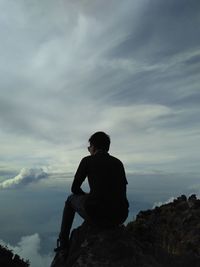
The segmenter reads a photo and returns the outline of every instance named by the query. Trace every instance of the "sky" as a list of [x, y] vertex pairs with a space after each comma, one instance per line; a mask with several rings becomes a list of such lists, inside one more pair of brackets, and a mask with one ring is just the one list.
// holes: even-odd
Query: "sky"
[[[164, 202], [183, 192], [188, 193], [199, 192], [200, 154], [198, 147], [200, 140], [200, 90], [199, 86], [200, 56], [200, 2], [196, 0], [127, 0], [123, 1], [115, 0], [41, 0], [20, 0], [14, 1], [0, 0], [0, 164], [0, 209], [5, 215], [1, 222], [0, 240], [21, 249], [27, 241], [34, 245], [34, 253], [38, 253], [39, 245], [43, 235], [55, 238], [63, 203], [70, 188], [70, 184], [81, 158], [87, 155], [88, 138], [96, 131], [104, 131], [111, 136], [111, 154], [121, 159], [124, 164], [128, 179], [128, 193], [135, 206], [131, 215], [142, 208], [152, 207], [156, 203]], [[41, 213], [49, 217], [49, 223], [45, 230], [41, 225]], [[21, 227], [15, 229], [7, 220], [12, 221], [12, 215]], [[43, 266], [47, 265], [49, 251], [46, 247]], [[22, 215], [31, 218], [31, 223], [22, 221]], [[41, 263], [33, 263], [33, 267], [40, 267]], [[45, 196], [45, 204], [39, 205], [43, 200]]]
[[87, 152], [87, 140], [93, 132], [100, 130], [107, 132], [112, 138], [111, 152], [123, 160], [129, 171], [165, 171], [199, 171], [199, 152], [197, 148], [199, 141], [199, 101], [200, 97], [199, 84], [200, 47], [199, 22], [199, 1], [173, 0], [166, 1], [162, 0], [108, 1], [73, 1], [59, 0], [27, 1], [23, 0], [13, 1], [0, 0], [0, 58], [0, 114], [1, 170], [19, 170], [25, 167], [47, 167], [51, 170], [73, 172], [80, 160]]

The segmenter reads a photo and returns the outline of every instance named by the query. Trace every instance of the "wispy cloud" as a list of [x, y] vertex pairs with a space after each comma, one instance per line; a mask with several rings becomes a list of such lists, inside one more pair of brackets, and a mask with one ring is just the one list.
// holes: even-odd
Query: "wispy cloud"
[[[32, 4], [21, 0], [17, 3], [3, 0], [0, 4], [1, 19], [0, 28], [1, 38], [0, 61], [0, 121], [1, 125], [0, 136], [0, 157], [6, 165], [10, 163], [21, 166], [49, 165], [74, 171], [81, 156], [85, 156], [88, 137], [96, 130], [106, 130], [113, 138], [113, 147], [118, 156], [122, 155], [126, 163], [132, 166], [148, 162], [143, 168], [149, 168], [149, 155], [153, 154], [158, 163], [162, 161], [162, 166], [151, 162], [153, 169], [167, 170], [169, 161], [174, 170], [179, 170], [182, 163], [186, 170], [198, 165], [200, 155], [196, 148], [199, 138], [199, 117], [200, 113], [199, 72], [200, 38], [197, 32], [199, 21], [199, 3], [195, 0], [191, 0], [189, 6], [186, 0], [169, 1], [161, 0], [152, 1], [142, 0], [121, 2], [121, 1], [75, 1], [36, 1]], [[189, 157], [195, 149], [194, 157]]]

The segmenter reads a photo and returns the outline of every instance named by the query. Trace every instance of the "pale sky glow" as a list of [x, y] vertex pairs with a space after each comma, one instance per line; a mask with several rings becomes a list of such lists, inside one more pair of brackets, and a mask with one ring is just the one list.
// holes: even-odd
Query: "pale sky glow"
[[118, 1], [60, 0], [27, 1], [23, 0], [14, 1], [0, 0], [0, 147], [0, 170], [10, 169], [33, 168], [43, 167], [52, 171], [74, 172], [81, 158], [87, 154], [87, 140], [92, 133], [98, 130], [106, 131], [111, 136], [112, 144], [110, 153], [120, 158], [129, 172], [199, 172], [200, 153], [198, 147], [200, 140], [200, 104], [199, 74], [200, 64], [200, 36], [199, 32], [200, 14], [200, 2], [196, 0], [189, 1], [181, 0], [155, 0]]

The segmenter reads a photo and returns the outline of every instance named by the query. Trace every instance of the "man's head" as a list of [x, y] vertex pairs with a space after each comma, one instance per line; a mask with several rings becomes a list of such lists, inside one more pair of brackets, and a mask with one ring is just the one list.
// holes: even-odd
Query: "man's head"
[[94, 151], [102, 150], [107, 152], [109, 151], [110, 143], [110, 139], [109, 135], [105, 134], [107, 133], [101, 132], [97, 132], [93, 134], [89, 139], [90, 146], [89, 149], [90, 153], [93, 154], [96, 152]]

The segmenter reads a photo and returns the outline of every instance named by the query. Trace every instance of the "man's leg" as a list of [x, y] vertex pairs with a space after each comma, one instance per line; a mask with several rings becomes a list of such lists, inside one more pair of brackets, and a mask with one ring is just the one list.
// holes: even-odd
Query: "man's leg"
[[84, 208], [84, 203], [87, 197], [87, 195], [77, 195], [71, 194], [73, 195], [70, 195], [65, 203], [65, 206], [63, 212], [61, 227], [60, 236], [59, 234], [60, 243], [61, 247], [67, 247], [68, 245], [70, 232], [73, 222], [75, 214], [76, 211], [83, 219], [87, 220], [88, 218]]

